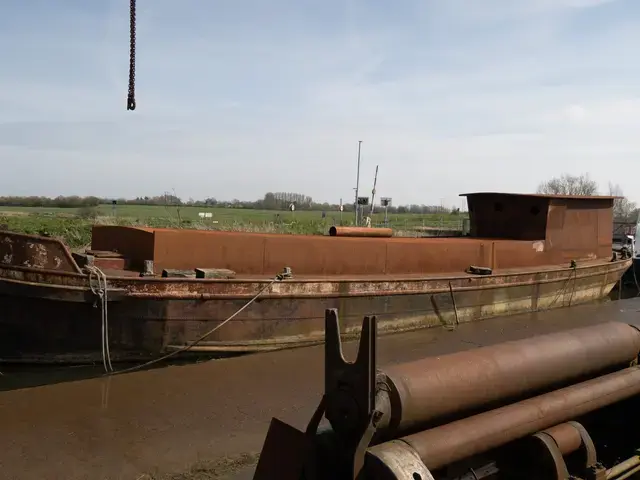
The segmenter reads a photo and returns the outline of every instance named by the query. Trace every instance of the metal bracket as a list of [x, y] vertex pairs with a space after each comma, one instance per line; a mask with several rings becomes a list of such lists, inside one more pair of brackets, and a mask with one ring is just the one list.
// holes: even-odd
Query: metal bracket
[[328, 309], [325, 313], [325, 397], [326, 405], [325, 416], [331, 425], [341, 444], [345, 467], [351, 472], [352, 478], [356, 478], [363, 467], [365, 452], [376, 431], [376, 426], [382, 414], [375, 410], [376, 384], [376, 345], [377, 329], [375, 316], [364, 316], [356, 361], [352, 363], [345, 360], [343, 354], [337, 309]]
[[574, 421], [566, 422], [574, 427], [579, 433], [581, 440], [581, 446], [577, 453], [578, 464], [575, 466], [579, 466], [581, 471], [580, 473], [586, 477], [593, 476], [597, 477], [603, 468], [601, 464], [598, 461], [595, 445], [590, 435], [581, 423]]
[[362, 326], [358, 352], [355, 362], [351, 363], [344, 359], [340, 335], [338, 314], [337, 309], [328, 309], [325, 314], [325, 394], [327, 398], [327, 410], [326, 415], [334, 430], [344, 433], [355, 431], [363, 431], [375, 406], [375, 392], [376, 370], [375, 366], [376, 348], [376, 328], [375, 317], [365, 317]]
[[[357, 478], [362, 470], [366, 451], [376, 431], [377, 425], [383, 413], [376, 410], [376, 316], [367, 316], [363, 320], [358, 352], [355, 362], [347, 362], [343, 356], [337, 309], [326, 309], [325, 314], [325, 392], [304, 433], [274, 418], [271, 423], [253, 480], [294, 480], [316, 478], [320, 460], [317, 456], [320, 436], [318, 430], [324, 415], [332, 426], [331, 440], [335, 444], [327, 458], [332, 464], [332, 478]], [[281, 459], [287, 458], [284, 469]]]
[[544, 473], [551, 474], [548, 478], [555, 477], [554, 480], [568, 480], [571, 478], [566, 464], [562, 454], [554, 438], [544, 431], [533, 434], [532, 438], [540, 442], [540, 449], [538, 453], [538, 465], [540, 466], [544, 465], [548, 469]]

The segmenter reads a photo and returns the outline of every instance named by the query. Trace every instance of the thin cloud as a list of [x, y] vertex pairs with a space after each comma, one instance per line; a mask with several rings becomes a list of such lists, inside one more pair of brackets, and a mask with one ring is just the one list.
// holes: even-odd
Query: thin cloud
[[296, 191], [326, 202], [350, 197], [354, 185], [357, 140], [364, 140], [362, 182], [372, 180], [375, 165], [380, 165], [379, 192], [399, 203], [459, 204], [458, 192], [477, 190], [533, 191], [541, 180], [566, 172], [588, 172], [605, 188], [609, 181], [620, 184], [632, 200], [640, 200], [632, 180], [640, 173], [640, 139], [634, 129], [640, 119], [640, 67], [634, 60], [640, 38], [638, 2], [570, 0], [431, 0], [406, 0], [390, 5], [359, 0], [315, 2], [241, 0], [213, 2], [198, 0], [143, 2], [139, 7], [137, 93], [139, 110], [125, 112], [128, 45], [128, 2], [122, 0], [91, 3], [41, 1], [35, 9], [13, 0], [4, 5], [0, 33], [3, 68], [0, 72], [0, 161], [17, 166], [6, 171], [0, 181], [4, 194], [52, 194], [75, 193], [121, 196], [153, 195], [173, 187], [183, 197], [259, 198], [268, 190]]

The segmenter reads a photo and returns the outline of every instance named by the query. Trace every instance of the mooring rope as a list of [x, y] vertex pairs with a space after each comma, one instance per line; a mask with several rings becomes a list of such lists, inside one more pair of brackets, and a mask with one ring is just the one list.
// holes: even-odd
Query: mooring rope
[[[97, 267], [93, 265], [87, 265], [85, 268], [89, 275], [89, 285], [92, 292], [98, 299], [98, 307], [101, 311], [101, 341], [102, 359], [104, 370], [108, 373], [113, 371], [109, 345], [108, 301], [108, 291], [107, 278], [105, 273]], [[97, 280], [97, 286], [94, 281]]]
[[193, 341], [181, 348], [160, 357], [132, 367], [116, 371], [112, 370], [105, 373], [105, 375], [110, 376], [136, 371], [168, 359], [174, 356], [187, 351], [191, 349], [229, 322], [252, 304], [266, 291], [275, 283], [291, 276], [290, 269], [285, 268], [283, 272], [277, 275], [268, 283], [259, 290], [254, 297], [253, 297], [234, 313], [226, 319]]
[[632, 256], [632, 265], [631, 267], [634, 279], [635, 285], [637, 289], [637, 293], [636, 296], [640, 296], [640, 284], [637, 277], [636, 270], [636, 264], [637, 262], [635, 261], [636, 257], [634, 256], [636, 255]]
[[557, 294], [553, 300], [546, 308], [538, 309], [535, 311], [541, 311], [550, 310], [560, 298], [562, 295], [563, 299], [563, 303], [562, 305], [564, 308], [564, 297], [567, 292], [567, 288], [572, 278], [574, 279], [573, 286], [569, 300], [569, 306], [570, 308], [576, 290], [577, 274], [577, 263], [574, 261], [572, 261], [570, 266], [571, 270], [568, 277], [565, 280], [564, 284], [562, 288]]

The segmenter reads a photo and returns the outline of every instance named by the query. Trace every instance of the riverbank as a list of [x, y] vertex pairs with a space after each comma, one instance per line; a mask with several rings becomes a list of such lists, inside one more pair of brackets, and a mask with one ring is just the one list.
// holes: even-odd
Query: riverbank
[[[261, 448], [271, 417], [275, 416], [302, 429], [306, 425], [321, 396], [324, 365], [323, 347], [318, 346], [152, 370], [112, 377], [73, 381], [0, 393], [0, 447], [3, 453], [0, 463], [6, 478], [66, 480], [84, 479], [163, 480], [205, 480], [250, 477], [250, 466]], [[455, 330], [432, 329], [380, 338], [377, 357], [381, 366], [535, 335], [637, 315], [640, 300], [577, 307], [496, 319], [460, 326]], [[345, 356], [352, 358], [356, 345], [351, 341], [345, 345]]]
[[234, 457], [227, 457], [214, 461], [206, 461], [200, 462], [188, 468], [185, 472], [164, 474], [165, 475], [143, 474], [135, 480], [252, 480], [259, 456], [259, 452], [242, 454]]

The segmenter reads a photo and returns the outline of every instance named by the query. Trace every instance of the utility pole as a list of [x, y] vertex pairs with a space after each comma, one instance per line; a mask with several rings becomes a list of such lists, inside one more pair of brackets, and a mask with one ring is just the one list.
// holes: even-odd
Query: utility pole
[[376, 188], [378, 172], [378, 165], [376, 165], [376, 168], [374, 178], [372, 193], [371, 202], [371, 206], [370, 213], [372, 219], [374, 212], [374, 204], [375, 200]]
[[355, 210], [355, 225], [357, 226], [359, 225], [358, 220], [359, 214], [358, 216], [359, 207], [358, 203], [359, 189], [360, 164], [361, 152], [361, 146], [362, 142], [361, 139], [358, 143], [357, 167], [357, 175], [355, 193], [355, 204], [354, 202]]

